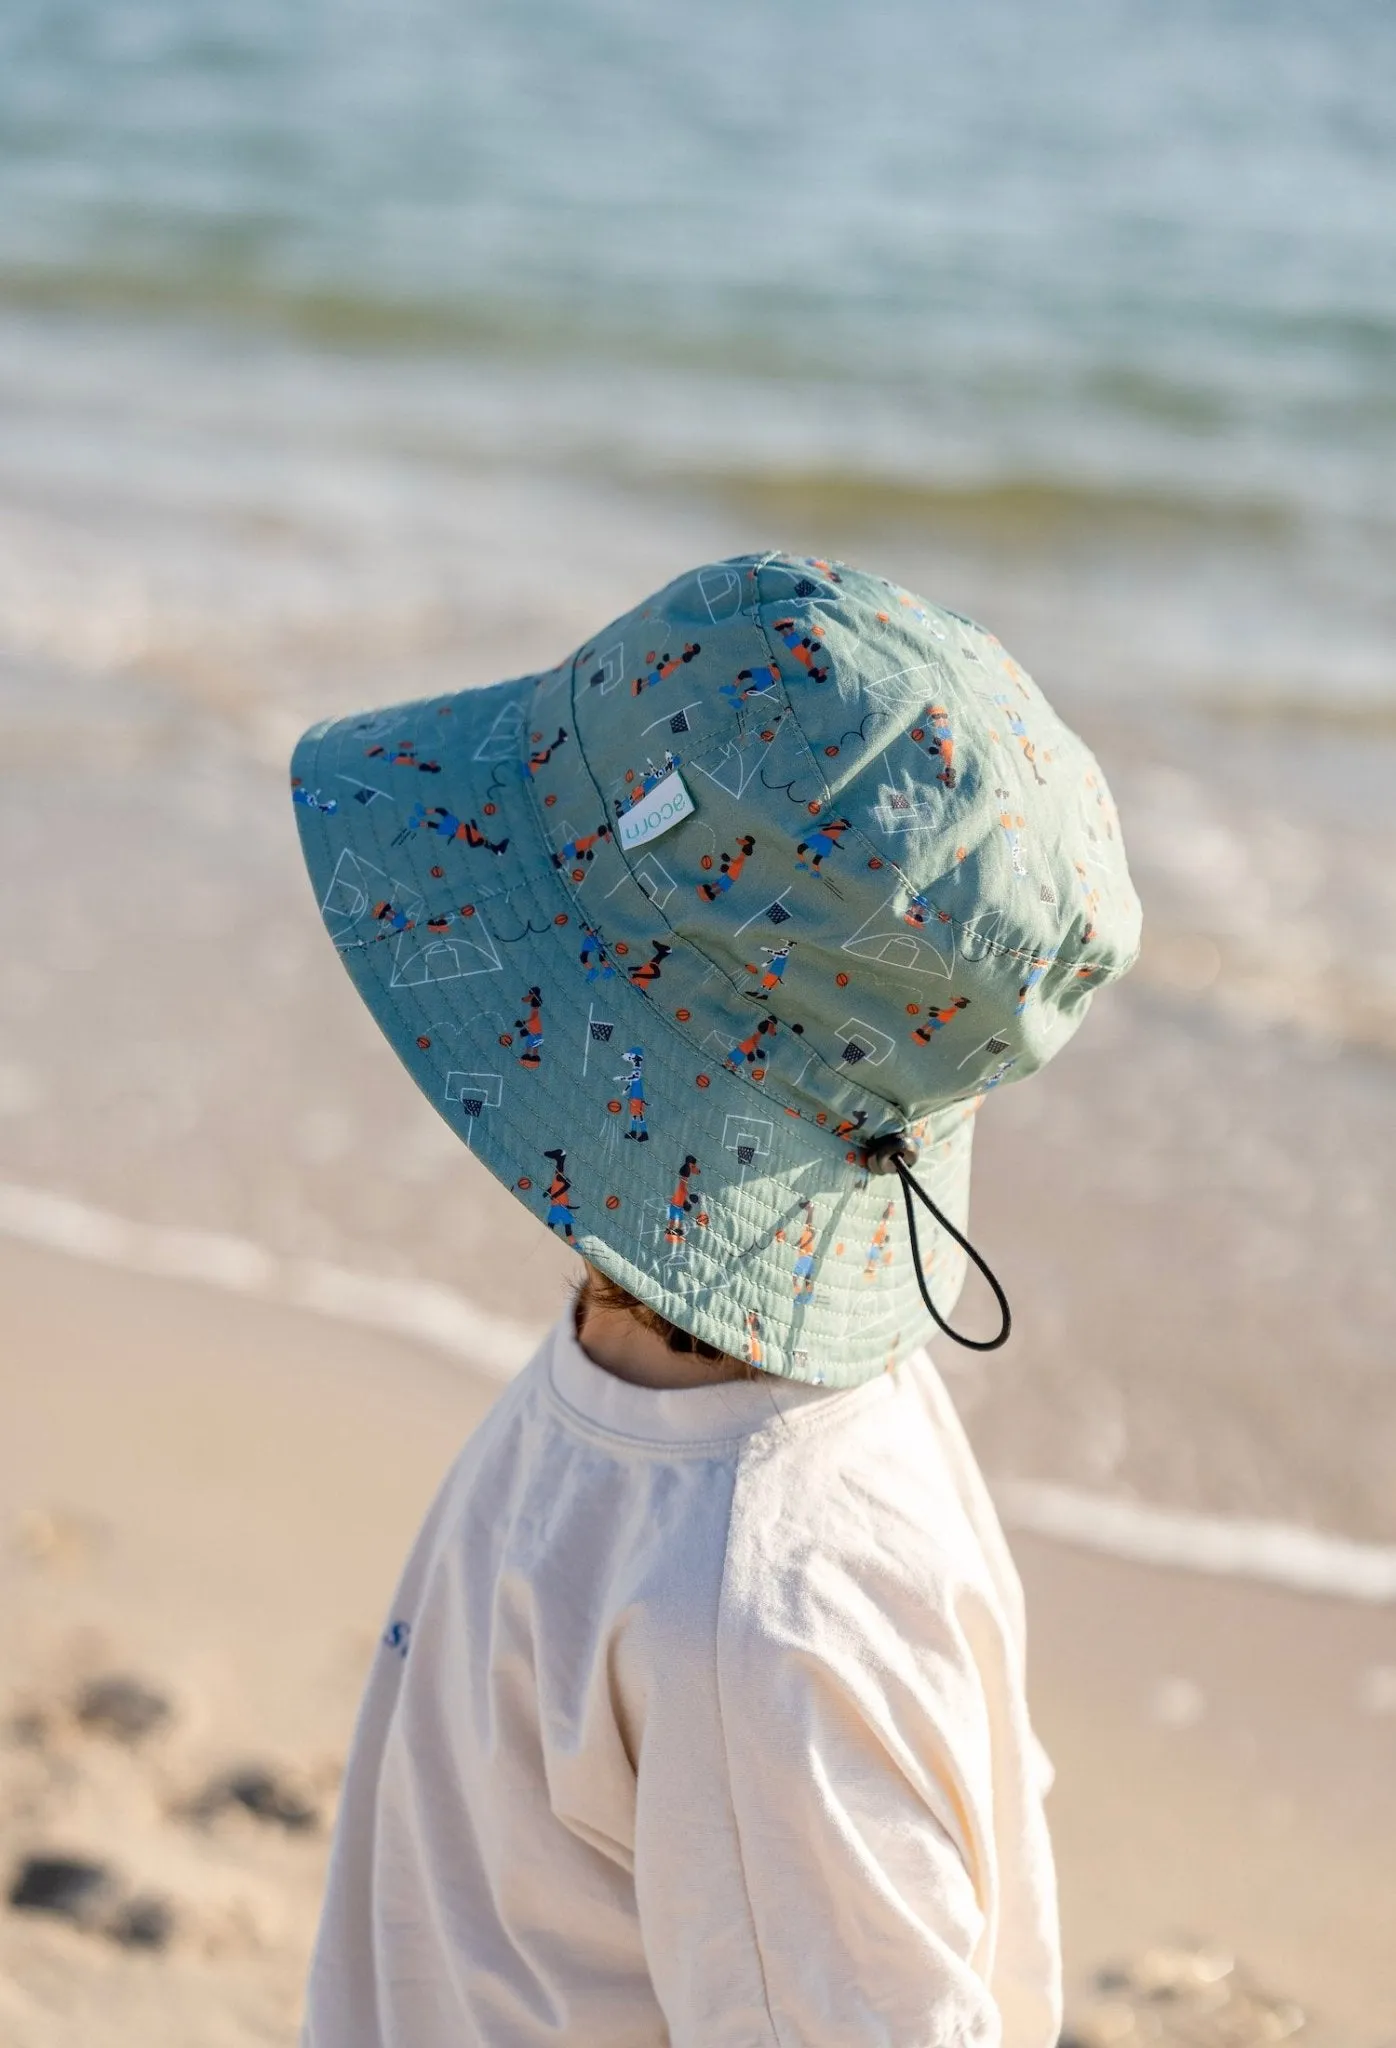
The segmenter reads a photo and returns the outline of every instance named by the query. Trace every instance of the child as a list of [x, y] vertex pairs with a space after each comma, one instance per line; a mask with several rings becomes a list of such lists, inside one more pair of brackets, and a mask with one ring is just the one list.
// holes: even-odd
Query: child
[[[295, 814], [325, 923], [372, 1012], [418, 1082], [494, 1175], [583, 1256], [577, 1299], [463, 1451], [427, 1519], [395, 1597], [353, 1742], [309, 1994], [307, 2048], [808, 2048], [974, 2042], [1050, 2048], [1060, 2027], [1060, 1971], [1053, 1870], [1041, 1799], [1051, 1776], [1025, 1707], [1022, 1593], [975, 1460], [923, 1344], [929, 1323], [983, 1351], [1009, 1334], [1005, 1295], [965, 1235], [973, 1118], [986, 1091], [1043, 1065], [1137, 951], [1139, 914], [1100, 770], [989, 634], [864, 572], [772, 554], [708, 566], [680, 579], [549, 673], [315, 728], [296, 749], [292, 786], [313, 796], [359, 780], [369, 754], [386, 803], [298, 802]], [[584, 867], [553, 858], [596, 818], [626, 808], [677, 649], [689, 751], [649, 790], [635, 839], [603, 834]], [[486, 879], [466, 847], [394, 834], [429, 755], [447, 807], [505, 844]], [[643, 1073], [644, 1145], [626, 1145], [612, 1062], [587, 1057], [598, 1035]], [[949, 1324], [968, 1258], [993, 1290], [999, 1328], [976, 1337]], [[734, 1061], [773, 930], [783, 958], [753, 1058]], [[731, 891], [703, 890], [704, 854], [751, 845]], [[953, 779], [925, 755], [929, 695], [956, 746]], [[618, 967], [598, 1002], [587, 946]], [[1005, 675], [1033, 751], [999, 712]], [[518, 988], [548, 1029], [517, 1034]], [[751, 703], [733, 681], [765, 669], [773, 680]]]

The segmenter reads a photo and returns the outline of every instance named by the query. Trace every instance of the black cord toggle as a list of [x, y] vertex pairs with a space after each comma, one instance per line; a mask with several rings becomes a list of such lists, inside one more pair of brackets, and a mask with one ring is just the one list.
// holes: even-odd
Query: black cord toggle
[[[904, 1132], [893, 1132], [874, 1140], [865, 1148], [865, 1164], [870, 1174], [884, 1175], [895, 1171], [900, 1179], [905, 1201], [909, 1236], [919, 1289], [926, 1307], [939, 1329], [962, 1347], [983, 1351], [998, 1349], [1008, 1340], [1012, 1326], [1011, 1310], [1004, 1290], [985, 1260], [941, 1210], [910, 1170], [919, 1156], [919, 1146]], [[982, 1341], [960, 1334], [945, 1321], [932, 1300], [922, 1266], [913, 1201], [913, 1194], [928, 1209], [942, 1229], [963, 1249], [993, 1291], [1001, 1316], [1001, 1328], [994, 1337]]]

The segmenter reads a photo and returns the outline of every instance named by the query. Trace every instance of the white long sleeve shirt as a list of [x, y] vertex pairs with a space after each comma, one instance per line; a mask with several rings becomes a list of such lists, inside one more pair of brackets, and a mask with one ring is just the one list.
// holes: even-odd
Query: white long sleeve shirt
[[939, 1377], [925, 1352], [852, 1391], [823, 1391], [773, 1379], [661, 1392], [621, 1382], [588, 1359], [564, 1317], [466, 1446], [436, 1499], [407, 1564], [369, 1683], [350, 1757], [309, 1993], [306, 2048], [916, 2048], [967, 2043], [1050, 2048], [1060, 2029], [1060, 1968], [1054, 1873], [1041, 1799], [1052, 1774], [1025, 1708], [1022, 1591], [979, 1470]]

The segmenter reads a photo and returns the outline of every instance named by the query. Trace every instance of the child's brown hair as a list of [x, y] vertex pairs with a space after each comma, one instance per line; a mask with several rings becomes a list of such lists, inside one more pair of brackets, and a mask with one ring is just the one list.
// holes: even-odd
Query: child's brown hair
[[[573, 1326], [579, 1342], [589, 1310], [624, 1311], [643, 1328], [660, 1337], [672, 1352], [693, 1354], [713, 1363], [727, 1357], [718, 1347], [693, 1337], [633, 1295], [618, 1282], [588, 1262], [584, 1262], [584, 1271], [575, 1291], [573, 1305]], [[736, 1360], [728, 1360], [737, 1370], [736, 1376], [752, 1379], [762, 1377], [757, 1368]]]

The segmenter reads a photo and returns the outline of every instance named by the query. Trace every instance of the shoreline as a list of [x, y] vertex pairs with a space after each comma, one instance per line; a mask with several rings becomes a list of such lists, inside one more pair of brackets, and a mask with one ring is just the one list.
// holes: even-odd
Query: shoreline
[[[326, 1262], [287, 1259], [246, 1239], [214, 1232], [136, 1222], [47, 1190], [0, 1182], [0, 1239], [152, 1278], [183, 1281], [281, 1305], [426, 1346], [490, 1382], [504, 1384], [525, 1364], [548, 1325], [533, 1327], [483, 1309], [464, 1294], [429, 1279], [371, 1278]], [[1038, 1480], [986, 1477], [1004, 1528], [1130, 1561], [1381, 1605], [1396, 1604], [1396, 1546], [1359, 1542], [1340, 1535], [1272, 1520], [1200, 1514]]]
[[[0, 1240], [0, 1288], [10, 1330], [0, 1489], [12, 1506], [0, 1575], [6, 1613], [0, 1852], [7, 1868], [44, 1848], [111, 1860], [135, 1886], [170, 1900], [175, 1933], [161, 1954], [138, 1953], [39, 1913], [0, 1912], [1, 2010], [16, 2048], [96, 2048], [99, 2043], [192, 2048], [216, 2009], [223, 2043], [291, 2041], [319, 1894], [333, 1789], [367, 1660], [403, 1554], [440, 1476], [498, 1388], [408, 1339], [283, 1304]], [[1097, 2039], [1095, 1975], [1183, 1940], [1232, 1953], [1267, 1991], [1306, 2010], [1311, 2048], [1381, 2048], [1396, 2028], [1396, 1981], [1383, 1902], [1396, 1823], [1396, 1617], [1380, 1607], [1124, 1561], [1037, 1535], [1010, 1535], [1027, 1594], [1033, 1717], [1058, 1771], [1048, 1808], [1061, 1878], [1070, 2028]], [[104, 1740], [76, 1724], [72, 1702], [80, 1685], [111, 1671], [135, 1675], [171, 1702], [169, 1725], [138, 1744]], [[279, 1773], [317, 1816], [301, 1833], [242, 1813], [191, 1824], [191, 1800], [232, 1765]]]

